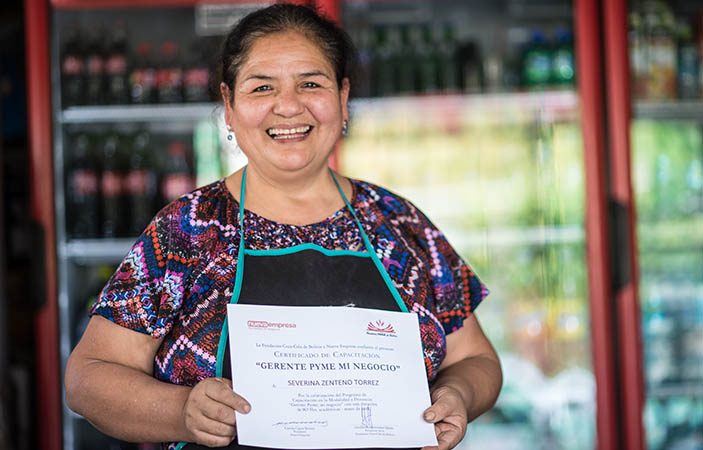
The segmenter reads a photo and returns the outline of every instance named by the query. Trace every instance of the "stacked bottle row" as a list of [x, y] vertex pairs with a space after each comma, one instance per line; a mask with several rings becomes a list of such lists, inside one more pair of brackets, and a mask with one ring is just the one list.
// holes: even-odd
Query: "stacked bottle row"
[[74, 28], [62, 47], [60, 56], [62, 107], [67, 107], [80, 105], [172, 103], [209, 101], [209, 71], [208, 62], [211, 57], [211, 47], [208, 42], [200, 40], [193, 42], [188, 55], [183, 55], [179, 43], [173, 40], [156, 43], [145, 41], [129, 43], [126, 26], [119, 21], [107, 32], [86, 31]]
[[630, 61], [634, 98], [659, 100], [674, 99], [690, 99], [703, 98], [703, 9], [699, 12], [695, 18], [677, 17], [667, 3], [659, 1], [648, 1], [634, 7], [629, 18], [629, 33]]
[[118, 133], [113, 131], [103, 134], [77, 133], [68, 137], [70, 160], [66, 172], [66, 184], [67, 232], [70, 238], [112, 238], [139, 235], [159, 208], [195, 187], [195, 179], [192, 167], [192, 152], [188, 143], [179, 139], [167, 140], [167, 157], [162, 160], [156, 158], [151, 133], [141, 130], [133, 134]]
[[497, 61], [493, 55], [483, 58], [480, 44], [473, 40], [458, 41], [450, 24], [411, 24], [361, 28], [349, 31], [359, 49], [361, 65], [356, 95], [362, 97], [380, 97], [392, 95], [449, 93], [464, 92], [469, 93], [573, 84], [575, 71], [573, 52], [572, 33], [566, 29], [558, 30], [550, 41], [542, 31], [533, 31], [530, 41], [524, 42], [517, 60]]

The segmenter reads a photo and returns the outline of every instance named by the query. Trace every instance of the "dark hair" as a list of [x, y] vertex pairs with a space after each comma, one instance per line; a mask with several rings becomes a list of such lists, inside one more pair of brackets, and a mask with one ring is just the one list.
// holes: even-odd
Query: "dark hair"
[[238, 71], [248, 56], [255, 41], [270, 34], [291, 31], [300, 32], [317, 45], [333, 66], [337, 83], [341, 89], [343, 78], [352, 78], [357, 64], [357, 51], [348, 35], [334, 23], [307, 6], [281, 3], [257, 10], [243, 17], [227, 35], [222, 45], [217, 77], [212, 77], [217, 84], [211, 87], [219, 93], [219, 82], [223, 82], [232, 90]]

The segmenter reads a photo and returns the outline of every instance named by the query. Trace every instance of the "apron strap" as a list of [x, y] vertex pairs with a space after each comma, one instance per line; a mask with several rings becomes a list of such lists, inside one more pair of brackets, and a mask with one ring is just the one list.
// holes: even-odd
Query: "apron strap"
[[333, 170], [329, 168], [330, 173], [348, 209], [351, 213], [359, 230], [367, 251], [377, 268], [385, 283], [389, 289], [397, 304], [402, 312], [408, 312], [408, 309], [404, 302], [400, 296], [387, 271], [378, 257], [375, 250], [363, 228], [355, 212], [338, 182]]
[[[245, 246], [244, 231], [244, 202], [246, 186], [245, 180], [246, 176], [247, 166], [245, 166], [243, 172], [240, 190], [239, 213], [239, 226], [240, 238], [237, 261], [237, 266], [235, 272], [235, 285], [229, 303], [237, 303], [241, 291], [244, 271], [244, 250]], [[221, 378], [223, 370], [223, 364], [228, 336], [228, 321], [225, 315], [218, 345], [216, 365], [216, 376]]]

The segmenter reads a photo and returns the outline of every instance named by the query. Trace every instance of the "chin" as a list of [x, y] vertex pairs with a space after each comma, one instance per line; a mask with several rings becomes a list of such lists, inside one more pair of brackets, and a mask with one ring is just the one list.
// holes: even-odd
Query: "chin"
[[277, 169], [286, 172], [297, 172], [316, 167], [318, 162], [315, 159], [299, 157], [285, 157], [287, 158], [282, 158], [275, 162], [274, 165]]

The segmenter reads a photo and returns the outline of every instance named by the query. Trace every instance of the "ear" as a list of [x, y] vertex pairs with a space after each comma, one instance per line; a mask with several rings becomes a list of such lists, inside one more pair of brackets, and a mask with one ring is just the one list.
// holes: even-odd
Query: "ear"
[[348, 78], [344, 78], [342, 81], [342, 86], [340, 90], [340, 101], [342, 106], [343, 120], [349, 120], [348, 108], [348, 104], [350, 88], [350, 82]]
[[232, 92], [228, 85], [222, 81], [220, 84], [220, 90], [222, 99], [225, 109], [225, 120], [228, 125], [232, 117], [232, 102], [233, 104]]

